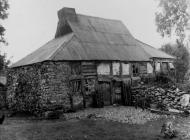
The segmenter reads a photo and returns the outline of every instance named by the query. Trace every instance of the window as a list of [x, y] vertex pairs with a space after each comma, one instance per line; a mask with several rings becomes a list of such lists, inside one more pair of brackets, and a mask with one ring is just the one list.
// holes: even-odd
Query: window
[[97, 73], [100, 75], [110, 75], [110, 64], [106, 63], [100, 63], [97, 68]]
[[120, 75], [120, 63], [115, 62], [113, 63], [112, 64], [113, 75]]
[[153, 68], [151, 64], [152, 63], [147, 63], [147, 73], [149, 74], [153, 73]]
[[155, 68], [156, 72], [160, 72], [161, 68], [161, 64], [159, 62], [155, 64]]
[[133, 76], [137, 76], [139, 73], [139, 65], [137, 63], [133, 63], [135, 64], [132, 64], [132, 68]]
[[162, 72], [168, 72], [168, 63], [167, 62], [163, 62], [162, 65]]
[[80, 75], [81, 73], [81, 63], [77, 62], [72, 62], [74, 63], [71, 63], [70, 67], [71, 65], [71, 74], [74, 75]]
[[128, 64], [122, 63], [122, 75], [129, 75], [130, 73], [130, 65]]
[[173, 64], [173, 63], [170, 62], [169, 64], [169, 68], [172, 69], [174, 69], [175, 68]]
[[142, 74], [147, 74], [147, 63], [143, 62], [142, 62], [140, 63], [139, 64], [139, 73]]
[[73, 81], [69, 81], [69, 87], [72, 93], [80, 93], [81, 91], [81, 80], [71, 80]]

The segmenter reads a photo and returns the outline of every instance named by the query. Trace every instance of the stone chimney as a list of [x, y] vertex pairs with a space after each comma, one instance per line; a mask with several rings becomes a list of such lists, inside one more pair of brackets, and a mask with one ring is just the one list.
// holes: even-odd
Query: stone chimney
[[61, 9], [58, 11], [58, 16], [59, 20], [64, 18], [68, 18], [71, 17], [76, 16], [76, 13], [74, 8], [69, 8], [65, 7]]
[[65, 7], [63, 8], [58, 11], [58, 15], [59, 21], [58, 20], [57, 30], [55, 36], [55, 38], [62, 36], [71, 32], [72, 32], [71, 28], [68, 23], [68, 21], [72, 21], [76, 22], [77, 20], [77, 16], [74, 8], [69, 8]]

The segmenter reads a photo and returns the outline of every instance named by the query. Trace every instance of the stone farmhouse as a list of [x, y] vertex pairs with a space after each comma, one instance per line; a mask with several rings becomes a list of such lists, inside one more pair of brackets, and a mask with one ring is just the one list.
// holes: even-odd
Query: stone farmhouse
[[73, 8], [64, 8], [58, 11], [58, 17], [59, 19], [55, 36], [55, 38], [51, 40], [46, 44], [17, 62], [10, 67], [7, 78], [8, 85], [7, 92], [7, 100], [10, 108], [21, 111], [25, 111], [38, 112], [42, 110], [49, 110], [57, 108], [62, 108], [66, 109], [81, 105], [83, 107], [87, 107], [93, 105], [100, 107], [117, 103], [121, 104], [130, 105], [131, 97], [128, 89], [135, 79], [149, 77], [153, 77], [159, 72], [168, 73], [174, 68], [172, 61], [176, 58], [161, 51], [134, 38], [132, 35], [122, 22], [118, 20], [107, 19], [79, 14], [77, 14]]

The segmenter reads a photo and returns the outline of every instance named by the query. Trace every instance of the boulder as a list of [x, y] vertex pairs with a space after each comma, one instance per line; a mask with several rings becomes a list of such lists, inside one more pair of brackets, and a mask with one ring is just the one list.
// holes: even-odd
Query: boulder
[[189, 94], [185, 94], [181, 96], [180, 102], [183, 107], [186, 107], [189, 103], [190, 95]]

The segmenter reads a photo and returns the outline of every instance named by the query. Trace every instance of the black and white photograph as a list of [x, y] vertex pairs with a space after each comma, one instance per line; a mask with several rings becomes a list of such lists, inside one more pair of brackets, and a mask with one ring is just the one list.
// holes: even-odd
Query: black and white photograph
[[0, 140], [171, 140], [190, 140], [190, 0], [0, 0]]

